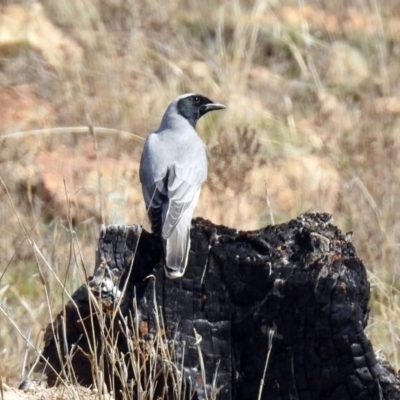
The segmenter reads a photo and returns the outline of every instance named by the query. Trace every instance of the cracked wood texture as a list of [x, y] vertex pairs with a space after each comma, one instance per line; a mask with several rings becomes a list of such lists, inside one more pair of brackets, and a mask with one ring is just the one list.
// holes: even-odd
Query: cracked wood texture
[[[107, 340], [101, 332], [117, 331], [115, 345], [123, 356], [132, 352], [131, 342], [135, 340], [138, 345], [150, 347], [161, 330], [166, 347], [173, 350], [175, 367], [181, 371], [186, 392], [181, 398], [204, 399], [267, 400], [347, 400], [400, 399], [400, 379], [390, 366], [376, 355], [365, 333], [368, 320], [370, 289], [365, 268], [350, 241], [350, 235], [345, 235], [334, 225], [329, 214], [305, 214], [286, 223], [251, 232], [244, 232], [215, 225], [203, 219], [194, 219], [191, 232], [192, 242], [188, 268], [183, 279], [171, 280], [164, 278], [161, 248], [155, 237], [135, 225], [103, 227], [100, 236], [94, 276], [73, 295], [73, 299], [46, 330], [43, 355], [52, 367], [46, 370], [50, 384], [56, 384], [58, 377], [72, 370], [78, 381], [85, 385], [93, 384], [92, 372], [95, 361], [90, 354], [91, 348], [97, 355], [96, 362], [104, 364], [108, 384], [114, 387], [117, 397], [128, 391], [131, 398], [137, 398], [135, 379], [140, 378], [128, 368], [124, 378], [119, 378], [109, 357], [104, 357]], [[157, 354], [158, 384], [152, 398], [178, 398], [173, 390], [174, 382], [167, 370], [162, 354]], [[143, 357], [143, 371], [149, 375], [149, 358]], [[96, 313], [89, 297], [97, 298], [100, 309]], [[66, 351], [73, 357], [71, 363], [65, 367]], [[131, 332], [138, 332], [134, 340]], [[116, 303], [120, 311], [116, 313]]]

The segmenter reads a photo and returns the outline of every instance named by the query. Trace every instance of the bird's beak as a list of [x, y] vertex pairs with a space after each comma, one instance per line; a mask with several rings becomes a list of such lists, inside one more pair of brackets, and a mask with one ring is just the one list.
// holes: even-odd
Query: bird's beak
[[204, 114], [210, 111], [217, 110], [225, 109], [226, 108], [225, 105], [218, 103], [211, 103], [201, 106], [202, 111]]

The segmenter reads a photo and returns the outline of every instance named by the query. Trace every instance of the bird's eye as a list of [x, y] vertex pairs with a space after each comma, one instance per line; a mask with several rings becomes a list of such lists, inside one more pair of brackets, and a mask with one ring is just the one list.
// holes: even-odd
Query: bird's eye
[[196, 104], [200, 103], [200, 97], [198, 96], [194, 96], [192, 97], [192, 101], [195, 105]]

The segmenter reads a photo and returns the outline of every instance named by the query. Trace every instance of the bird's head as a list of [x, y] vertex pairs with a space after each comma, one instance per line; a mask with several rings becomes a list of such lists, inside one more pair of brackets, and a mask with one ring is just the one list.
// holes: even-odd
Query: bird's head
[[215, 103], [211, 100], [203, 95], [190, 93], [180, 96], [176, 99], [176, 108], [178, 113], [182, 116], [189, 121], [192, 126], [195, 127], [198, 120], [204, 115], [210, 111], [224, 109], [225, 107], [224, 105], [219, 103]]

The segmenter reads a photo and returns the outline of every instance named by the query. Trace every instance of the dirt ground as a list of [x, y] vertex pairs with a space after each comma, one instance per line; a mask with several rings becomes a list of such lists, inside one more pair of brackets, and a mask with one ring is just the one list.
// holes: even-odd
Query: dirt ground
[[[66, 387], [64, 386], [49, 388], [42, 387], [37, 385], [32, 385], [32, 387], [27, 390], [20, 390], [3, 384], [3, 396], [0, 396], [2, 400], [53, 400], [64, 400], [70, 399], [91, 400], [99, 398], [97, 391], [78, 386], [70, 386]], [[110, 395], [105, 395], [102, 399], [111, 400], [114, 398]]]

